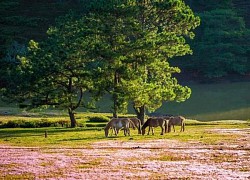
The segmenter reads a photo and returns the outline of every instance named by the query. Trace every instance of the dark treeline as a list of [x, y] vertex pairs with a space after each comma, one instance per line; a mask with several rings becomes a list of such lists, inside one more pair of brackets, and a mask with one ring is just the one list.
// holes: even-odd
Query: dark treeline
[[[171, 60], [172, 64], [181, 68], [183, 73], [180, 74], [195, 80], [199, 79], [203, 81], [224, 77], [228, 78], [233, 75], [249, 76], [250, 70], [250, 62], [249, 58], [250, 50], [250, 19], [248, 18], [250, 14], [250, 1], [246, 0], [201, 0], [197, 1], [193, 0], [184, 0], [201, 19], [201, 26], [196, 29], [196, 38], [189, 43], [193, 51], [193, 55], [189, 55]], [[79, 4], [85, 1], [75, 0], [51, 0], [47, 1], [37, 0], [2, 0], [0, 4], [0, 76], [4, 76], [3, 73], [9, 63], [15, 63], [16, 54], [24, 54], [27, 46], [27, 42], [31, 39], [38, 41], [46, 38], [46, 32], [49, 27], [54, 24], [56, 18], [69, 12], [69, 9], [81, 11], [84, 9]], [[3, 87], [5, 83], [0, 79], [0, 86]]]
[[193, 55], [182, 57], [179, 59], [172, 61], [173, 64], [179, 66], [183, 71], [186, 77], [197, 80], [206, 82], [211, 80], [215, 80], [223, 78], [229, 79], [233, 77], [239, 78], [240, 77], [246, 78], [249, 76], [250, 68], [250, 62], [249, 58], [250, 52], [250, 30], [249, 32], [250, 22], [249, 16], [250, 10], [250, 1], [244, 0], [220, 0], [216, 1], [212, 0], [202, 0], [198, 1], [190, 0], [184, 0], [201, 18], [201, 26], [196, 29], [196, 37], [190, 44], [193, 50]]

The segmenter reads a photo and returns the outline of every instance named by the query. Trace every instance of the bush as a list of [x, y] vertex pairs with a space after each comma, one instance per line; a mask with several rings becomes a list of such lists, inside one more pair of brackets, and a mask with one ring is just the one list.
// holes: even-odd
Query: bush
[[24, 120], [11, 120], [6, 123], [2, 124], [2, 127], [7, 128], [17, 128], [22, 126], [25, 122]]
[[31, 121], [25, 121], [19, 125], [21, 126], [19, 127], [24, 128], [36, 128], [37, 126], [37, 124], [35, 122]]
[[101, 128], [105, 127], [106, 124], [104, 123], [100, 123], [96, 124], [98, 123], [94, 124], [88, 123], [87, 122], [86, 127], [103, 127]]
[[49, 127], [55, 124], [54, 122], [46, 120], [47, 119], [43, 119], [37, 123], [38, 127]]
[[104, 116], [92, 116], [94, 117], [89, 117], [89, 122], [98, 122], [96, 123], [103, 122], [109, 122], [110, 119], [108, 117]]

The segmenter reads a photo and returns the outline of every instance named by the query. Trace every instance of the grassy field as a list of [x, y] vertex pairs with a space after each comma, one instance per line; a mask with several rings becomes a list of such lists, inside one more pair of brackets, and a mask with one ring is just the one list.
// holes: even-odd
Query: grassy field
[[[226, 140], [234, 139], [233, 136], [237, 136], [237, 134], [233, 135], [225, 135], [214, 133], [210, 133], [208, 129], [215, 128], [249, 128], [250, 122], [248, 121], [242, 121], [236, 120], [230, 121], [226, 120], [222, 121], [217, 121], [203, 122], [195, 120], [187, 120], [186, 125], [186, 131], [179, 133], [180, 127], [176, 127], [177, 132], [171, 132], [164, 135], [160, 135], [160, 128], [156, 128], [155, 135], [146, 135], [144, 136], [137, 134], [137, 130], [131, 130], [131, 136], [125, 137], [121, 131], [117, 138], [114, 136], [106, 138], [104, 135], [103, 127], [81, 127], [75, 128], [55, 127], [33, 128], [4, 128], [0, 129], [0, 144], [12, 145], [16, 146], [37, 147], [80, 147], [85, 147], [92, 143], [97, 141], [108, 140], [113, 140], [115, 139], [123, 141], [132, 141], [130, 140], [140, 141], [156, 139], [176, 139], [182, 141], [188, 141], [193, 140], [202, 142], [208, 144], [215, 143], [223, 139]], [[26, 117], [26, 121], [32, 121], [37, 120], [31, 117], [30, 118]], [[7, 119], [3, 120], [1, 116], [0, 119], [3, 121], [8, 121]], [[45, 132], [48, 135], [45, 138]], [[17, 119], [19, 117], [13, 116]], [[50, 117], [52, 121], [53, 118]]]

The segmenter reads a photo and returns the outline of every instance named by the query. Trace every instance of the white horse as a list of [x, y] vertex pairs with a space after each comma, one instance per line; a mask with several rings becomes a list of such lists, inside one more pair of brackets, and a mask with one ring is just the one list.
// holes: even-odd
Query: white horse
[[135, 126], [133, 122], [128, 118], [112, 118], [107, 124], [104, 129], [105, 133], [105, 136], [108, 137], [109, 129], [110, 129], [114, 130], [116, 137], [118, 134], [120, 129], [123, 129], [124, 130], [124, 134], [125, 136], [129, 135], [130, 137], [130, 129], [128, 128], [133, 127], [131, 128], [135, 129]]

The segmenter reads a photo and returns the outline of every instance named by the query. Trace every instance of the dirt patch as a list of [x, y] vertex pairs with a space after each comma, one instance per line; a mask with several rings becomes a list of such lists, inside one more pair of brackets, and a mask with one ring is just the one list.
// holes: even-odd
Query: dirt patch
[[0, 146], [0, 179], [10, 179], [14, 177], [24, 177], [27, 179], [123, 179], [216, 179], [250, 179], [250, 129], [239, 130], [237, 129], [214, 129], [213, 131], [224, 133], [239, 133], [241, 138], [237, 141], [229, 142], [222, 142], [216, 145], [205, 145], [198, 142], [182, 142], [165, 139], [151, 141], [137, 142], [133, 141], [125, 142], [118, 140], [110, 140], [98, 142], [87, 148], [30, 148], [20, 147]]

